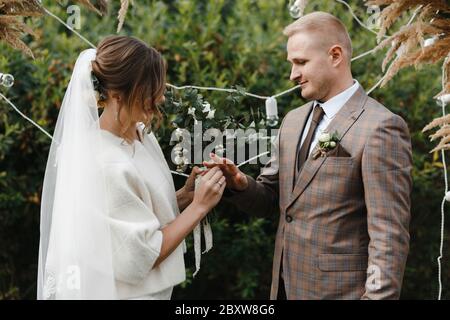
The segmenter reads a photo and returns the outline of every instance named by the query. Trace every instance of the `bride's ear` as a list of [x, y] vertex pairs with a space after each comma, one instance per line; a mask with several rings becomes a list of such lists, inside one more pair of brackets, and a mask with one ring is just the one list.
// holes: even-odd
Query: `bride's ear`
[[122, 102], [122, 96], [119, 92], [115, 91], [111, 91], [110, 93], [110, 97], [114, 100], [119, 104]]

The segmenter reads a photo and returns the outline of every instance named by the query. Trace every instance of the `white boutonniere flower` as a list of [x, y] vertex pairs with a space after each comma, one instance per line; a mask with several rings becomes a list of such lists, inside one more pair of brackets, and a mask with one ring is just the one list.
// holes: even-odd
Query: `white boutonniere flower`
[[316, 159], [320, 156], [323, 157], [327, 154], [326, 153], [335, 148], [340, 140], [339, 135], [337, 131], [336, 131], [332, 134], [326, 132], [322, 132], [318, 139], [319, 141], [319, 147], [315, 153], [314, 152], [313, 158]]

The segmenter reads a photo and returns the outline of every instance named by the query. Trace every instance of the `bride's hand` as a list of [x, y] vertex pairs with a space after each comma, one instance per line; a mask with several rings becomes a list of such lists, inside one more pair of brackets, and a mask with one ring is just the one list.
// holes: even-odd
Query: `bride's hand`
[[194, 166], [189, 177], [188, 177], [184, 186], [184, 191], [187, 193], [185, 194], [191, 198], [191, 200], [192, 200], [194, 196], [195, 188], [195, 181], [198, 175], [202, 173], [202, 169], [196, 166]]
[[177, 202], [180, 211], [184, 210], [187, 206], [191, 204], [193, 200], [195, 191], [195, 183], [197, 176], [203, 172], [199, 167], [195, 166], [192, 170], [192, 171], [187, 180], [184, 186], [176, 192]]
[[220, 200], [224, 191], [226, 185], [225, 178], [221, 170], [217, 167], [215, 167], [202, 176], [195, 191], [193, 202], [192, 204], [199, 207], [203, 211], [206, 213], [216, 206]]

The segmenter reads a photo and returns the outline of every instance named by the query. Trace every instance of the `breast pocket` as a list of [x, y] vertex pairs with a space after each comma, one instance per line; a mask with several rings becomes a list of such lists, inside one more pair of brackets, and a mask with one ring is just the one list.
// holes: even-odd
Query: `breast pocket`
[[329, 178], [333, 177], [339, 180], [339, 182], [345, 182], [345, 180], [350, 179], [355, 176], [357, 169], [357, 164], [353, 158], [349, 157], [327, 157], [319, 170], [319, 172], [322, 178]]
[[325, 160], [324, 165], [337, 166], [352, 166], [354, 163], [354, 159], [351, 157], [327, 157]]
[[315, 180], [319, 182], [317, 185], [324, 199], [330, 199], [330, 203], [336, 203], [336, 201], [346, 201], [355, 197], [355, 195], [361, 193], [361, 175], [357, 161], [353, 158], [349, 157], [327, 157], [318, 172]]

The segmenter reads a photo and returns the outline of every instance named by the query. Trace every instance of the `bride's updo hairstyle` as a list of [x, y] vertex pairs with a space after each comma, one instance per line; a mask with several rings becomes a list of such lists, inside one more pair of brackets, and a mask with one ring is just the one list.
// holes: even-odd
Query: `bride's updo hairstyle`
[[[113, 90], [119, 93], [122, 99], [118, 114], [118, 120], [122, 129], [122, 135], [129, 129], [136, 113], [145, 114], [149, 115], [146, 109], [150, 108], [151, 114], [145, 122], [146, 128], [159, 126], [162, 116], [157, 103], [164, 93], [166, 84], [166, 64], [159, 52], [138, 39], [125, 36], [108, 36], [98, 44], [96, 58], [92, 63], [94, 86], [96, 90], [99, 94], [98, 99], [98, 105], [105, 108], [109, 90]], [[120, 121], [120, 115], [124, 108], [128, 116], [125, 124]]]

